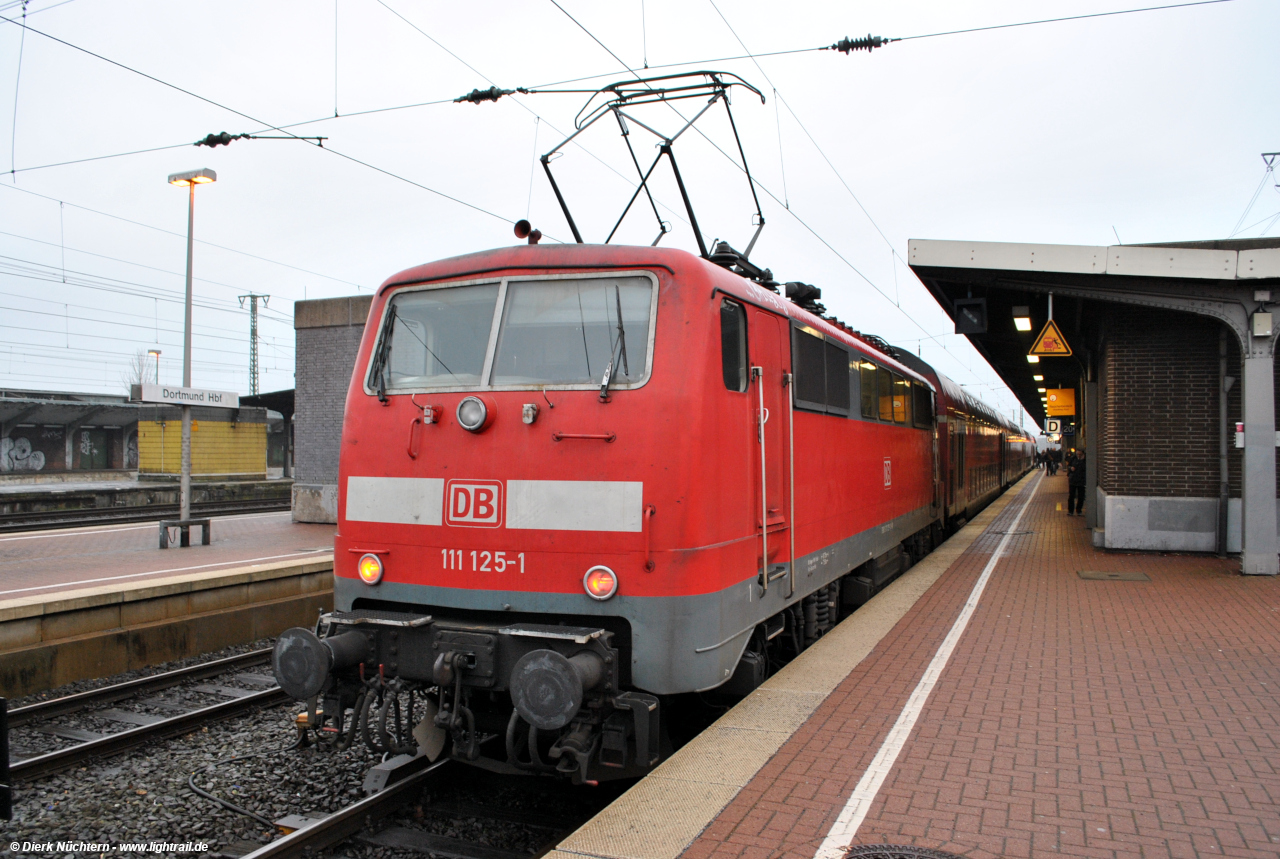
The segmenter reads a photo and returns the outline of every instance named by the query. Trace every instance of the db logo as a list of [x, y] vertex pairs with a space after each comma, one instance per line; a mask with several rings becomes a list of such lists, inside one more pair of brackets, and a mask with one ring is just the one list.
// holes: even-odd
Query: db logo
[[472, 481], [450, 480], [446, 488], [446, 521], [447, 525], [470, 527], [500, 527], [502, 523], [502, 493], [503, 485], [501, 481]]
[[891, 487], [892, 483], [891, 459], [886, 457], [883, 461], [883, 470], [884, 486], [887, 488]]

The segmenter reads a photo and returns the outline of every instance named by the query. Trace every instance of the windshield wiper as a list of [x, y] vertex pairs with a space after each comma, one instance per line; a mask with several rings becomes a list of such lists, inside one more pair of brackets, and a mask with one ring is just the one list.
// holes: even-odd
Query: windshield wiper
[[601, 402], [609, 402], [608, 389], [612, 378], [614, 365], [616, 360], [621, 360], [624, 375], [630, 377], [625, 341], [625, 329], [623, 321], [619, 287], [615, 284], [615, 296], [618, 322], [617, 327], [618, 338], [615, 347], [611, 352], [610, 360], [605, 369], [601, 383], [600, 398]]
[[386, 374], [392, 339], [397, 313], [396, 305], [392, 304], [389, 310], [384, 324], [381, 338], [378, 349], [373, 358], [371, 372], [377, 383], [379, 401], [385, 405], [388, 401], [386, 394]]

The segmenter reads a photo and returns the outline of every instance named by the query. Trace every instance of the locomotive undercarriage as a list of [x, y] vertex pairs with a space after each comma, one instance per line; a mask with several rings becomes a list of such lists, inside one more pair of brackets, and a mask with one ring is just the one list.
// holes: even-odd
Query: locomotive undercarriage
[[[444, 754], [480, 767], [509, 774], [550, 774], [582, 783], [643, 776], [728, 705], [750, 693], [933, 549], [943, 534], [936, 523], [800, 599], [753, 628], [730, 680], [708, 693], [660, 697], [630, 689], [630, 626], [620, 617], [571, 617], [556, 626], [538, 622], [547, 616], [413, 606], [413, 612], [366, 605], [323, 615], [314, 630], [290, 629], [278, 640], [272, 663], [280, 686], [299, 700], [309, 701], [304, 733], [320, 745], [342, 750], [359, 740], [379, 754], [424, 754], [433, 761]], [[690, 719], [689, 696], [712, 708], [695, 705]]]
[[498, 772], [560, 775], [577, 783], [643, 776], [664, 757], [659, 698], [624, 688], [626, 661], [613, 632], [599, 627], [551, 625], [516, 621], [492, 622], [374, 609], [323, 614], [315, 631], [294, 628], [280, 636], [272, 660], [280, 686], [296, 698], [308, 701], [307, 734], [323, 745], [343, 750], [359, 739], [377, 753], [424, 754], [433, 760], [444, 754]]
[[713, 691], [718, 698], [737, 699], [749, 694], [770, 676], [832, 629], [841, 621], [916, 563], [923, 559], [944, 536], [944, 531], [935, 523], [910, 536], [892, 549], [870, 560], [819, 588], [756, 627], [752, 633], [739, 664], [728, 682]]

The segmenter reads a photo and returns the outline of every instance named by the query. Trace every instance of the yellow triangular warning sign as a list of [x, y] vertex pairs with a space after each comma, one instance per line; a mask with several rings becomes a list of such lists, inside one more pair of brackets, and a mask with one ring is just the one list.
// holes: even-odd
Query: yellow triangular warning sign
[[1072, 356], [1072, 351], [1054, 321], [1050, 319], [1042, 330], [1028, 354], [1040, 356]]

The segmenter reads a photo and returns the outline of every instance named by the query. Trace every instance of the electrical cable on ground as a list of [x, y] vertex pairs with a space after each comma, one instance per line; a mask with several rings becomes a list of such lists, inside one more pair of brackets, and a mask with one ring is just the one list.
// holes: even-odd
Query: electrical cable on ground
[[[277, 831], [277, 826], [273, 821], [219, 797], [198, 787], [195, 783], [195, 777], [202, 770], [195, 770], [190, 775], [188, 781], [188, 787], [196, 794], [240, 815], [246, 816], [265, 825], [272, 831]], [[267, 752], [241, 756], [236, 756], [211, 763], [202, 768], [205, 772], [227, 764], [271, 756], [287, 751], [294, 750], [301, 747], [301, 739], [296, 744]]]

